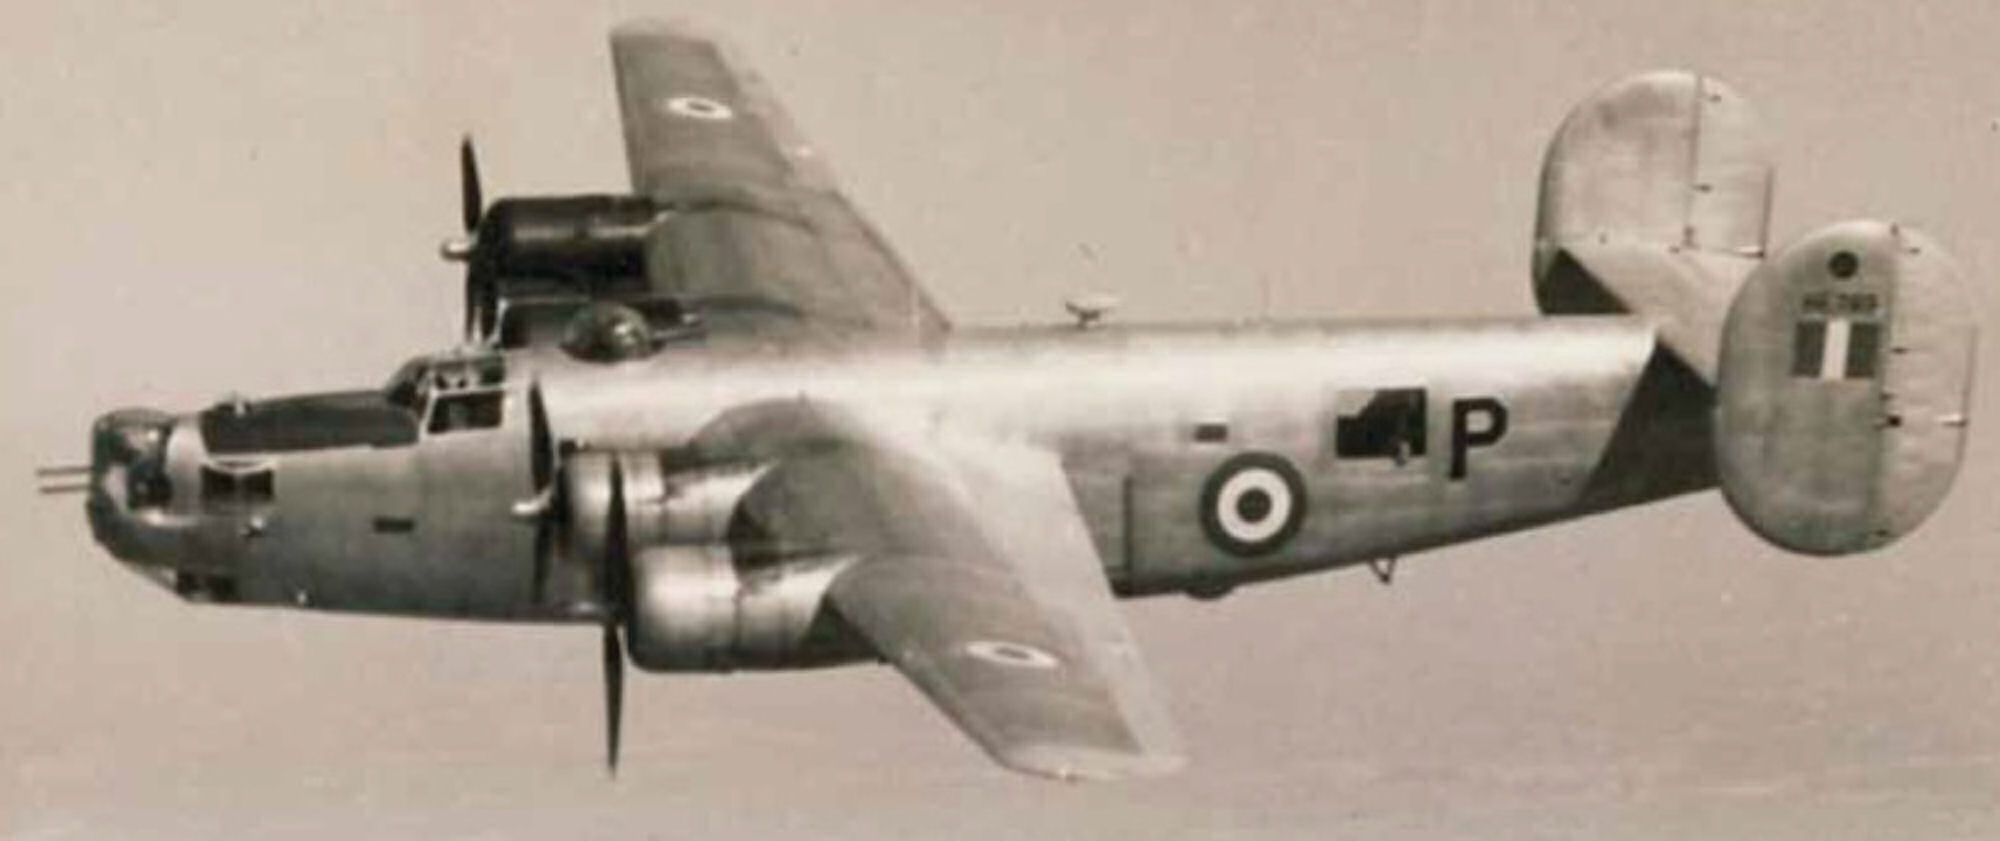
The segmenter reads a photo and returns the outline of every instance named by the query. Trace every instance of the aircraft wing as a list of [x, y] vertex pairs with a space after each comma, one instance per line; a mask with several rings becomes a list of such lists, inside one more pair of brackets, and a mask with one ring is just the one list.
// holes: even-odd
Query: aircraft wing
[[893, 251], [848, 202], [761, 79], [719, 41], [683, 25], [645, 21], [625, 24], [612, 32], [611, 45], [633, 190], [658, 202], [667, 211], [648, 237], [647, 275], [653, 289], [698, 308], [713, 335], [749, 337], [769, 343], [837, 343], [865, 337], [924, 341], [942, 334], [947, 323]]
[[1013, 770], [1065, 779], [1098, 779], [1167, 773], [1183, 764], [1178, 734], [1115, 604], [1057, 456], [1034, 446], [930, 435], [913, 448], [910, 436], [857, 435], [849, 431], [823, 436], [782, 460], [743, 499], [740, 511], [780, 544], [826, 547], [858, 557], [830, 586], [833, 608], [996, 760]]

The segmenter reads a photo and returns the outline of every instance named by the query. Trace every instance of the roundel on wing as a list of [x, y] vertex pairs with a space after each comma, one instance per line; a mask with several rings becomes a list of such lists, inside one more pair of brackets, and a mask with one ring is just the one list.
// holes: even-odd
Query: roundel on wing
[[1303, 478], [1287, 459], [1273, 454], [1256, 452], [1237, 455], [1222, 463], [1207, 479], [1201, 497], [1201, 522], [1206, 536], [1215, 545], [1235, 555], [1248, 557], [1266, 554], [1284, 546], [1301, 528], [1307, 508], [1307, 496]]
[[972, 656], [987, 662], [1003, 666], [1041, 670], [1053, 669], [1059, 666], [1061, 661], [1054, 655], [1039, 648], [1016, 642], [993, 640], [977, 640], [964, 645], [963, 650]]
[[666, 98], [662, 102], [662, 107], [672, 115], [706, 121], [726, 121], [735, 118], [735, 111], [722, 102], [704, 96], [685, 95]]

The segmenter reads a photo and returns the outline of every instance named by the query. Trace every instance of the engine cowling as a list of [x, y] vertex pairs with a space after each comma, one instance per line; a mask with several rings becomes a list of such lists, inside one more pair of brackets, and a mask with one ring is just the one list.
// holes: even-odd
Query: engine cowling
[[526, 296], [561, 294], [591, 295], [645, 293], [646, 268], [652, 248], [648, 241], [661, 208], [645, 196], [595, 195], [507, 198], [482, 208], [476, 165], [469, 141], [460, 148], [467, 238], [448, 240], [440, 249], [445, 259], [466, 262], [465, 312], [468, 340], [491, 341], [495, 335], [502, 302]]
[[495, 202], [479, 221], [473, 259], [482, 260], [497, 276], [509, 278], [527, 277], [600, 280], [638, 277], [644, 274], [648, 236], [659, 209], [651, 199], [637, 195], [579, 195], [503, 199]]
[[817, 558], [746, 574], [739, 573], [726, 547], [661, 545], [640, 549], [631, 560], [631, 598], [627, 642], [629, 656], [639, 667], [656, 671], [726, 671], [741, 668], [798, 668], [839, 664], [865, 658], [868, 654], [850, 641], [824, 609], [826, 591], [835, 576], [848, 564], [845, 558]]
[[563, 469], [568, 526], [564, 554], [573, 565], [592, 569], [610, 613], [626, 626], [627, 653], [634, 664], [651, 671], [717, 671], [816, 667], [856, 661], [873, 656], [826, 607], [825, 594], [834, 577], [850, 562], [848, 558], [817, 555], [742, 562], [747, 547], [733, 545], [732, 528], [740, 501], [765, 471], [758, 465], [724, 465], [672, 470], [671, 454], [586, 452], [573, 455]]
[[1804, 237], [1758, 267], [1738, 291], [1725, 324], [1718, 371], [1715, 448], [1720, 482], [1727, 501], [1746, 525], [1779, 547], [1814, 555], [1839, 555], [1884, 546], [1917, 527], [1941, 501], [1954, 478], [1965, 442], [1976, 327], [1954, 264], [1938, 245], [1917, 231], [1884, 222], [1858, 221], [1832, 225]]

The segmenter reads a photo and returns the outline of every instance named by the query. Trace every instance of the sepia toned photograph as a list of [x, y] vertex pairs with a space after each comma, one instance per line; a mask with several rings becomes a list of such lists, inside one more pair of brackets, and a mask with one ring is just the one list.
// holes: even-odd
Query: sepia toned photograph
[[410, 838], [1977, 839], [2000, 837], [2000, 455], [1973, 418], [1993, 398], [2000, 247], [2000, 8], [1977, 2], [1234, 3], [211, 3], [22, 3], [0, 12], [0, 265], [5, 281], [9, 551], [0, 584], [0, 839]]

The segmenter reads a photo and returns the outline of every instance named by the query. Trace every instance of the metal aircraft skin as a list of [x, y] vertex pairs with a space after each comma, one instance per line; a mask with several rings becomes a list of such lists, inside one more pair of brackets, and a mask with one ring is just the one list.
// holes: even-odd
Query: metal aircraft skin
[[463, 150], [467, 236], [445, 250], [467, 264], [467, 344], [411, 361], [384, 388], [238, 402], [183, 415], [128, 408], [96, 421], [89, 466], [47, 471], [83, 492], [95, 538], [117, 558], [190, 600], [444, 618], [602, 624], [614, 768], [623, 662], [651, 671], [790, 669], [887, 660], [1004, 766], [1063, 779], [1165, 773], [1184, 762], [1180, 739], [1113, 598], [1178, 593], [1215, 598], [1243, 584], [1353, 565], [1720, 486], [1745, 524], [1778, 545], [1813, 555], [1872, 550], [1915, 528], [1948, 490], [1964, 441], [1975, 330], [1950, 258], [1918, 232], [1881, 221], [1835, 224], [1767, 253], [1771, 166], [1747, 105], [1720, 82], [1681, 72], [1646, 73], [1607, 87], [1577, 107], [1551, 144], [1543, 174], [1533, 282], [1545, 317], [1408, 324], [1112, 325], [1084, 304], [1076, 324], [1012, 330], [954, 330], [872, 228], [850, 206], [758, 78], [713, 39], [681, 24], [630, 23], [610, 38], [634, 193], [483, 201], [469, 143]]

